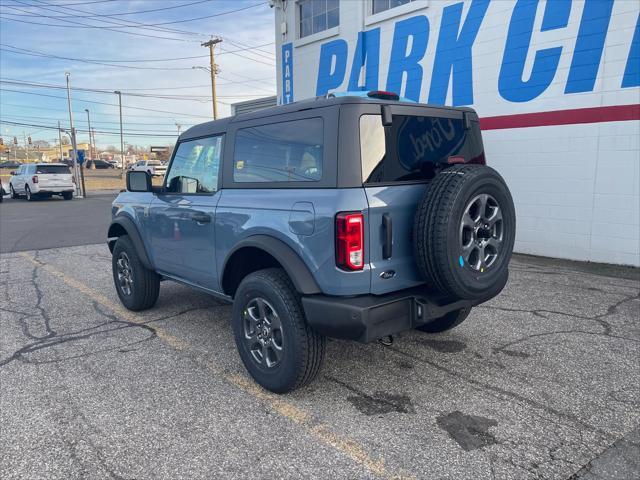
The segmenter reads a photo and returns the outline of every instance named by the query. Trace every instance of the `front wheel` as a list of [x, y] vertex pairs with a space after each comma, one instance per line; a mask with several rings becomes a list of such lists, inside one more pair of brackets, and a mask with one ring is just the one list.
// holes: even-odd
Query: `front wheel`
[[18, 199], [19, 197], [19, 196], [15, 190], [12, 184], [10, 184], [10, 190], [11, 198], [14, 199]]
[[139, 311], [151, 308], [155, 303], [159, 295], [160, 278], [158, 274], [146, 268], [142, 263], [133, 244], [128, 235], [123, 235], [117, 240], [113, 250], [112, 259], [112, 272], [117, 293], [121, 301], [126, 308], [133, 311]]
[[239, 354], [247, 370], [257, 383], [266, 389], [276, 393], [285, 393], [304, 386], [313, 380], [320, 370], [324, 357], [326, 341], [324, 336], [317, 333], [307, 325], [299, 296], [286, 273], [281, 269], [274, 268], [257, 271], [247, 276], [242, 282], [237, 290], [233, 306], [232, 323], [235, 339]]
[[454, 328], [463, 322], [467, 318], [471, 311], [471, 307], [467, 308], [464, 308], [450, 312], [442, 317], [435, 319], [423, 325], [416, 327], [417, 330], [428, 333], [440, 333]]

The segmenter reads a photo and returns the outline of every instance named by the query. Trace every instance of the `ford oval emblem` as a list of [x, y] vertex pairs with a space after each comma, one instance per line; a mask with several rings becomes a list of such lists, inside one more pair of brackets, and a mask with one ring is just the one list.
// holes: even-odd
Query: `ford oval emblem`
[[395, 277], [396, 273], [394, 270], [386, 270], [388, 271], [384, 271], [378, 276], [383, 279], [390, 279]]

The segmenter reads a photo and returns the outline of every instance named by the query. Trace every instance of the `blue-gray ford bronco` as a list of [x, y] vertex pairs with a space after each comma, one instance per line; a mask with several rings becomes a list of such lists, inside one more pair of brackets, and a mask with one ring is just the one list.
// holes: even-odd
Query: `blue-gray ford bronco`
[[240, 358], [255, 381], [270, 391], [284, 393], [305, 385], [317, 375], [324, 358], [326, 337], [369, 342], [415, 328], [428, 333], [447, 331], [464, 321], [472, 307], [497, 295], [506, 284], [515, 235], [515, 209], [503, 177], [486, 165], [478, 116], [471, 108], [452, 108], [408, 102], [389, 92], [367, 92], [311, 99], [193, 126], [179, 136], [162, 186], [154, 186], [147, 172], [128, 171], [126, 188], [113, 203], [108, 237], [116, 292], [126, 308], [136, 311], [152, 308], [158, 297], [161, 280], [177, 281], [233, 303], [231, 323]]

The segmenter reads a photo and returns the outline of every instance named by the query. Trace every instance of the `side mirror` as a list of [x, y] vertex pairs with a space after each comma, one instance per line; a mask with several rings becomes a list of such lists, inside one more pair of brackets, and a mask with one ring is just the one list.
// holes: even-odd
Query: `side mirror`
[[11, 175], [13, 176], [17, 175], [17, 171], [11, 171], [10, 174]]
[[150, 175], [145, 171], [128, 171], [126, 174], [126, 187], [127, 191], [134, 192], [152, 192], [152, 180]]

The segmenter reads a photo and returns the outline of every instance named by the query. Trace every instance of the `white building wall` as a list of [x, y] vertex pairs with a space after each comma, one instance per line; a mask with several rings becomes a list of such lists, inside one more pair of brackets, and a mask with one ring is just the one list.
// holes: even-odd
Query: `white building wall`
[[[545, 256], [640, 266], [640, 86], [621, 87], [623, 77], [639, 22], [640, 2], [633, 0], [615, 0], [606, 32], [604, 47], [593, 91], [578, 93], [565, 93], [585, 6], [583, 1], [572, 2], [566, 26], [541, 31], [547, 2], [539, 1], [522, 78], [529, 79], [538, 50], [562, 47], [560, 58], [552, 80], [541, 93], [528, 101], [516, 102], [505, 99], [498, 88], [500, 71], [516, 1], [494, 0], [488, 5], [472, 47], [472, 104], [481, 118], [488, 163], [499, 171], [508, 182], [515, 200], [518, 218], [516, 251]], [[291, 61], [284, 64], [278, 55], [278, 96], [283, 98], [283, 67], [292, 66], [293, 100], [315, 97], [318, 83], [321, 46], [337, 39], [344, 39], [348, 46], [345, 79], [332, 90], [347, 91], [359, 32], [380, 28], [378, 89], [386, 89], [393, 38], [397, 22], [421, 15], [428, 18], [429, 30], [426, 52], [420, 61], [423, 70], [419, 101], [428, 101], [443, 9], [462, 2], [433, 0], [413, 2], [375, 16], [367, 15], [371, 7], [368, 0], [344, 0], [340, 2], [340, 26], [307, 38], [297, 38], [297, 2], [288, 0], [276, 2], [276, 31], [277, 51], [281, 53], [283, 45], [292, 44]], [[536, 120], [539, 126], [516, 128], [523, 118], [519, 114], [568, 111], [569, 120], [551, 116]], [[598, 113], [619, 121], [595, 121], [585, 109], [596, 108]], [[463, 26], [472, 3], [465, 0], [460, 22]], [[360, 77], [363, 83], [367, 68], [372, 68], [377, 59], [368, 59]], [[450, 77], [446, 105], [453, 104], [452, 81]], [[406, 95], [406, 75], [399, 94]], [[336, 71], [339, 58], [333, 58], [332, 72]], [[615, 112], [600, 107], [619, 107]]]

